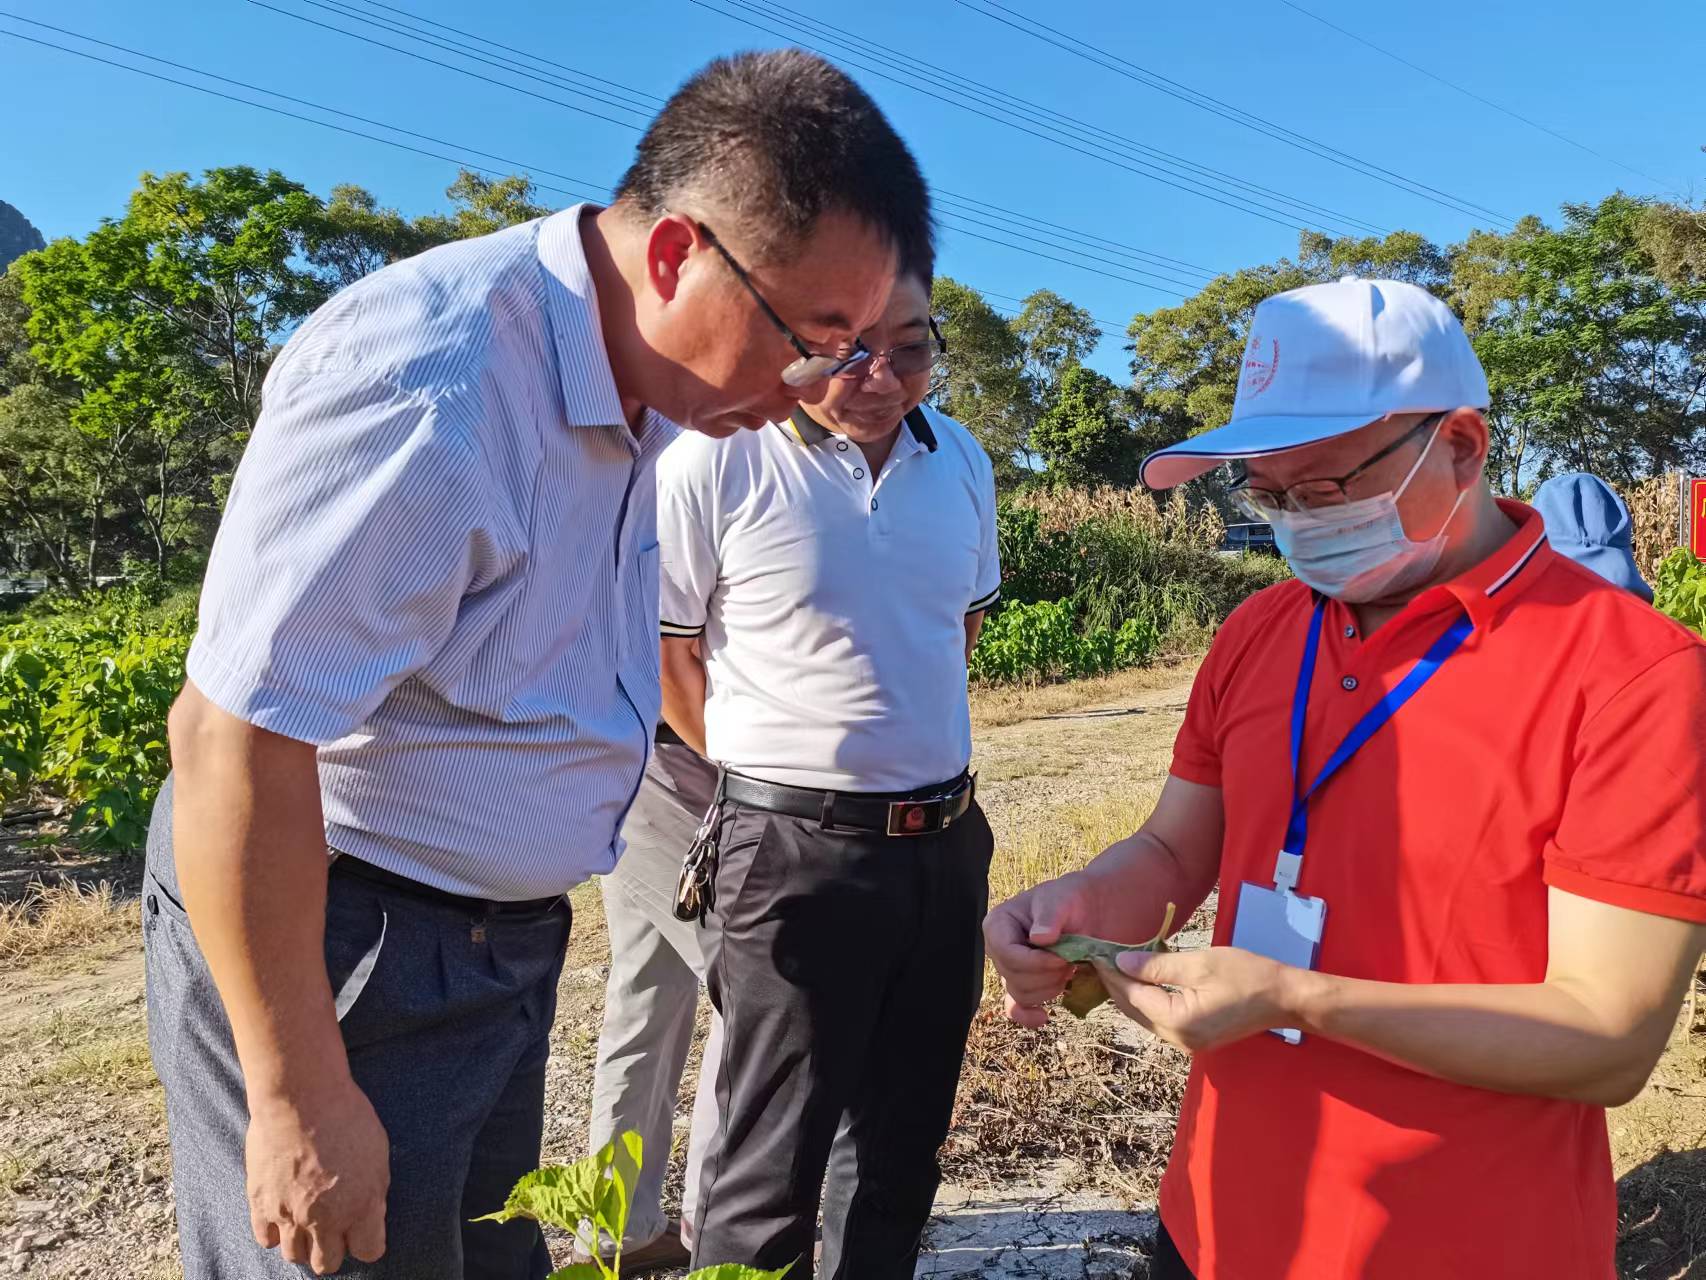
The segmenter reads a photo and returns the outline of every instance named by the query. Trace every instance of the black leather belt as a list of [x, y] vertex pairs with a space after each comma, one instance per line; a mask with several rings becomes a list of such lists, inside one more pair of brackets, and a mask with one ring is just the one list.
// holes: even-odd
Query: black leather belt
[[660, 721], [656, 727], [654, 740], [657, 745], [687, 745], [683, 739], [665, 722]]
[[819, 822], [827, 830], [847, 830], [878, 833], [899, 837], [920, 836], [944, 831], [967, 812], [975, 799], [975, 775], [967, 773], [944, 783], [906, 793], [852, 793], [786, 786], [729, 772], [726, 776], [723, 794], [729, 802], [766, 811]]
[[451, 907], [481, 918], [503, 915], [542, 914], [565, 902], [565, 895], [518, 901], [491, 901], [452, 893], [363, 861], [339, 851], [334, 851], [337, 855], [330, 861], [330, 874], [348, 875], [441, 905]]

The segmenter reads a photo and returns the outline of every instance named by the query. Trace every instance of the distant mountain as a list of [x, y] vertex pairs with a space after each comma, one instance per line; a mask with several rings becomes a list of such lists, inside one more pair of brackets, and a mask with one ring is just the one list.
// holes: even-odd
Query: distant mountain
[[4, 201], [0, 201], [0, 273], [4, 271], [13, 260], [26, 253], [45, 247], [45, 241], [40, 231], [17, 209]]

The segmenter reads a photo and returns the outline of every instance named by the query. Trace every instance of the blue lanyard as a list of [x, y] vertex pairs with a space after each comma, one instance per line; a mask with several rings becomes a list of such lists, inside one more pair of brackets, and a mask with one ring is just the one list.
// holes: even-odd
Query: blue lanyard
[[1291, 724], [1291, 749], [1293, 802], [1284, 845], [1276, 870], [1276, 882], [1287, 888], [1295, 887], [1297, 872], [1307, 840], [1308, 802], [1335, 773], [1438, 671], [1445, 661], [1463, 645], [1474, 625], [1466, 613], [1436, 640], [1398, 685], [1384, 695], [1350, 730], [1306, 790], [1299, 791], [1299, 774], [1307, 708], [1324, 624], [1325, 598], [1316, 603], [1295, 691]]

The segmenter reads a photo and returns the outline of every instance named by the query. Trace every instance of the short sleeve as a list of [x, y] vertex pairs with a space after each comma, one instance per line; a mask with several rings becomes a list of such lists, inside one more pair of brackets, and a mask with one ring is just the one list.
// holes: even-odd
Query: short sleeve
[[986, 611], [998, 601], [1000, 596], [1001, 570], [999, 555], [998, 514], [993, 469], [981, 448], [974, 444], [978, 466], [978, 504], [980, 523], [980, 547], [977, 580], [974, 598], [966, 609], [968, 614]]
[[498, 574], [504, 555], [484, 513], [488, 488], [479, 452], [443, 423], [432, 401], [371, 375], [321, 369], [269, 381], [260, 421], [238, 470], [203, 585], [199, 628], [188, 659], [188, 678], [216, 705], [257, 727], [319, 745], [358, 729], [395, 686], [429, 661], [449, 635], [465, 594], [479, 589]]
[[699, 438], [684, 434], [660, 458], [657, 481], [657, 529], [660, 563], [660, 632], [665, 637], [692, 638], [704, 633], [709, 602], [717, 584], [719, 571], [714, 530], [710, 529], [708, 512], [713, 508], [707, 489], [715, 480], [709, 468], [697, 464], [705, 459]]
[[1216, 637], [1193, 683], [1183, 723], [1175, 741], [1173, 758], [1170, 773], [1184, 781], [1215, 787], [1223, 785], [1218, 726], [1219, 681], [1223, 676], [1227, 631], [1224, 626]]
[[1620, 690], [1585, 722], [1576, 746], [1561, 821], [1544, 851], [1546, 883], [1562, 891], [1645, 913], [1706, 923], [1706, 739], [1706, 646], [1694, 644], [1664, 657]]

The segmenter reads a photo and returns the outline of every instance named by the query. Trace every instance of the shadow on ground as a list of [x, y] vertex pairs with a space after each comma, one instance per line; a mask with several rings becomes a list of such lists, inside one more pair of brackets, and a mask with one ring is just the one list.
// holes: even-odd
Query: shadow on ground
[[1706, 1150], [1664, 1152], [1629, 1172], [1619, 1182], [1619, 1220], [1618, 1269], [1621, 1280], [1706, 1280]]

